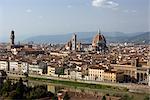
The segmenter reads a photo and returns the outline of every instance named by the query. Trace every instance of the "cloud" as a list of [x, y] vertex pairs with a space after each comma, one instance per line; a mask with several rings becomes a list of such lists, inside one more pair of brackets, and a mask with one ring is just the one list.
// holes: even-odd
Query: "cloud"
[[122, 11], [125, 13], [136, 13], [138, 11], [134, 10], [126, 10], [128, 9]]
[[119, 4], [113, 1], [109, 0], [92, 0], [92, 6], [97, 7], [110, 8], [115, 8], [119, 6]]
[[31, 13], [33, 11], [30, 9], [26, 9], [27, 14], [28, 13]]

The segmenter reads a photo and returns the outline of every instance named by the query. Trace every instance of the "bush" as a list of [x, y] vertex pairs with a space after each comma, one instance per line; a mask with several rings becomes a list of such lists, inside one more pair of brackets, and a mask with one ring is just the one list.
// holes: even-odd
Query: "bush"
[[130, 96], [126, 94], [120, 98], [122, 99], [120, 100], [133, 100], [133, 96], [130, 97]]
[[102, 100], [106, 100], [105, 94], [102, 98]]
[[66, 92], [64, 97], [63, 100], [70, 100], [70, 98], [67, 92]]
[[147, 94], [144, 98], [144, 100], [150, 100], [150, 96], [148, 95]]

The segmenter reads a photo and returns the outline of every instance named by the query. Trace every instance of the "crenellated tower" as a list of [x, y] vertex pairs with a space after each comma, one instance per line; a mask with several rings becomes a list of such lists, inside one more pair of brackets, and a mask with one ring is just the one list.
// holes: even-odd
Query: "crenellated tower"
[[15, 45], [15, 40], [14, 42], [15, 38], [14, 30], [11, 31], [10, 40], [10, 44], [11, 46]]

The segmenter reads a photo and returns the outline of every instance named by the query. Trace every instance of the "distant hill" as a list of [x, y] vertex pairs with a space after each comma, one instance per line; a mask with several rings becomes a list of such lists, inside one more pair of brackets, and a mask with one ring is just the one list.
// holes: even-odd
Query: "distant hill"
[[[54, 35], [46, 35], [36, 36], [28, 38], [22, 42], [31, 42], [32, 41], [36, 43], [64, 43], [68, 42], [71, 38], [73, 34], [74, 33], [66, 33], [68, 34]], [[78, 32], [77, 34], [76, 32], [78, 40], [80, 41], [84, 41], [84, 38], [91, 38], [97, 33], [95, 32]], [[87, 42], [86, 40], [85, 42]]]
[[[105, 37], [107, 41], [107, 43], [112, 43], [110, 42], [116, 43], [125, 42], [140, 43], [146, 43], [146, 44], [150, 43], [150, 32], [145, 32], [131, 33], [115, 32], [102, 32], [102, 33]], [[53, 44], [60, 43], [64, 43], [68, 42], [71, 38], [72, 37], [72, 33], [67, 33], [69, 34], [57, 35], [44, 35], [31, 37], [23, 41], [24, 42], [30, 42], [32, 41], [36, 43], [55, 43]], [[78, 41], [85, 43], [88, 43], [92, 42], [93, 37], [98, 33], [96, 32], [78, 32], [77, 35]]]
[[137, 43], [141, 44], [142, 43], [146, 44], [150, 44], [150, 32], [145, 32], [145, 33], [138, 35], [130, 37], [128, 40], [129, 41], [133, 43]]

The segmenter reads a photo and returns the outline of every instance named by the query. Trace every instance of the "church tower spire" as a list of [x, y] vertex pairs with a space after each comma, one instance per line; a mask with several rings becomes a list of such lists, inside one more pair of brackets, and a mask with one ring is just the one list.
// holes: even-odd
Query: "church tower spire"
[[101, 32], [100, 29], [98, 29], [98, 33], [100, 36]]

